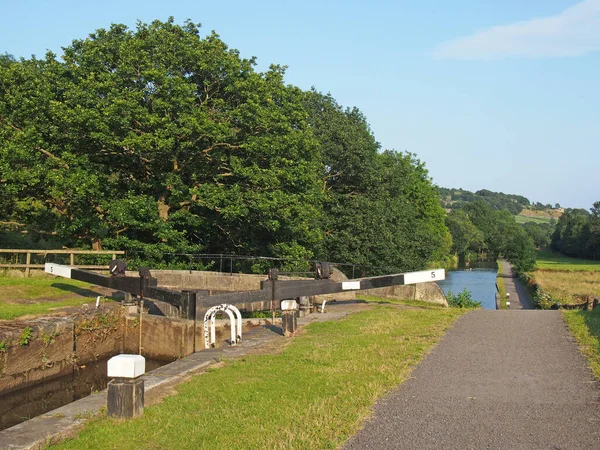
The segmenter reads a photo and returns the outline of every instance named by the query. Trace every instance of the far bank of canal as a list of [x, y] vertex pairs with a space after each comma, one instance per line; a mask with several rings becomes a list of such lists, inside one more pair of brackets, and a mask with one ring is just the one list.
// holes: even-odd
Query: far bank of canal
[[462, 292], [465, 288], [471, 292], [473, 300], [481, 302], [484, 309], [489, 310], [496, 310], [495, 298], [496, 292], [496, 286], [497, 266], [495, 262], [481, 262], [473, 264], [467, 268], [464, 267], [457, 270], [451, 270], [446, 272], [446, 280], [442, 281], [438, 283], [446, 295], [450, 291], [455, 294]]

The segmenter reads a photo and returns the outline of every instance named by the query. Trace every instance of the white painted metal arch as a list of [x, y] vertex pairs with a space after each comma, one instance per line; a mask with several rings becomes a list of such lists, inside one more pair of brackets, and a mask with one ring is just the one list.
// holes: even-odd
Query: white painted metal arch
[[[233, 305], [227, 304], [221, 304], [210, 308], [206, 313], [204, 319], [205, 348], [210, 348], [214, 346], [216, 341], [215, 320], [216, 316], [219, 312], [223, 312], [227, 314], [230, 320], [231, 336], [231, 345], [234, 345], [242, 341], [242, 317], [238, 308]], [[210, 320], [210, 331], [209, 328], [209, 318]]]

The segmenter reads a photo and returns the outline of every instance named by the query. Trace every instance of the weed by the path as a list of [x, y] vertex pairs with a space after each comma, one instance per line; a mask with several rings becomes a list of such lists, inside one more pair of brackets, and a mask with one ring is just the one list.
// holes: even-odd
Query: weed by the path
[[20, 335], [19, 341], [19, 345], [22, 346], [26, 346], [29, 344], [33, 337], [33, 328], [26, 326], [22, 331]]

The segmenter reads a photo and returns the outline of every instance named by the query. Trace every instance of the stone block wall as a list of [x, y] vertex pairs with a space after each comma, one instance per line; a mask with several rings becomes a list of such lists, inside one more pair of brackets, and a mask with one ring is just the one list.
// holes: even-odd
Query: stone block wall
[[386, 298], [404, 300], [415, 300], [424, 301], [430, 303], [439, 304], [448, 307], [448, 304], [445, 296], [441, 288], [433, 282], [410, 285], [394, 286], [360, 291], [366, 295], [371, 295]]

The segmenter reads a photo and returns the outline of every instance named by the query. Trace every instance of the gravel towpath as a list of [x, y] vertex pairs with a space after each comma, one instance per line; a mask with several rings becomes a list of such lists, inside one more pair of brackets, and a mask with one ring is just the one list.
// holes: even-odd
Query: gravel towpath
[[374, 414], [361, 431], [345, 445], [346, 449], [571, 449], [600, 449], [600, 390], [558, 311], [521, 310], [486, 311], [478, 310], [461, 317], [442, 341], [414, 371], [412, 377], [376, 405]]
[[[505, 260], [501, 260], [502, 268], [502, 276], [504, 279], [506, 293], [509, 294], [510, 305], [508, 309], [514, 310], [515, 309], [532, 309], [534, 308], [532, 299], [527, 290], [517, 277], [511, 265]], [[501, 299], [504, 301], [507, 299]]]

